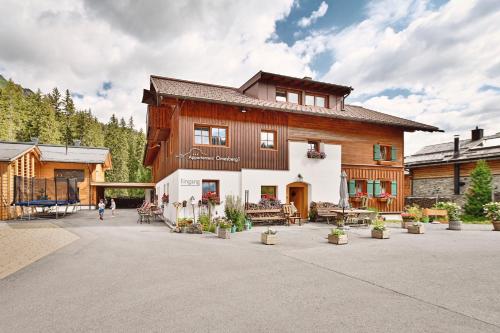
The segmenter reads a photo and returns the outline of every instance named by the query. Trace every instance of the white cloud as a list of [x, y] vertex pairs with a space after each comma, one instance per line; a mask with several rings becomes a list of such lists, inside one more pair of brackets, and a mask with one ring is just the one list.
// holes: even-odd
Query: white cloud
[[302, 28], [305, 28], [309, 26], [325, 15], [328, 9], [328, 5], [324, 0], [320, 5], [317, 10], [313, 11], [309, 17], [303, 17], [298, 21], [297, 25]]

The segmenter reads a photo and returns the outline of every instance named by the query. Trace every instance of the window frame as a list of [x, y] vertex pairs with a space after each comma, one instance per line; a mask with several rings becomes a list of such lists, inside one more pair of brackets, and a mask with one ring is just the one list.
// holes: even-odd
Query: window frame
[[[283, 102], [276, 99], [278, 91], [280, 92], [284, 92], [286, 96], [286, 102], [289, 103], [300, 105], [303, 105], [302, 96], [302, 91], [294, 89], [285, 88], [281, 87], [276, 87], [275, 96], [275, 101], [278, 102]], [[289, 93], [293, 93], [298, 95], [298, 101], [297, 103], [288, 101], [290, 100], [288, 95]]]
[[[380, 161], [387, 162], [388, 162], [392, 161], [392, 147], [391, 145], [383, 144], [379, 144], [380, 150]], [[385, 159], [384, 156], [383, 151], [387, 152], [386, 153]]]
[[[320, 142], [318, 141], [307, 140], [309, 141], [307, 142], [308, 146], [307, 151], [309, 152], [311, 151], [320, 152]], [[314, 150], [310, 149], [310, 145], [314, 145]]]
[[275, 201], [277, 199], [278, 191], [278, 186], [276, 185], [261, 185], [261, 190], [260, 197], [262, 200], [262, 196], [268, 193], [263, 193], [262, 191], [264, 187], [270, 188], [274, 188], [274, 197]]
[[216, 185], [216, 193], [220, 200], [220, 181], [217, 179], [202, 179], [201, 184], [201, 195], [203, 199], [204, 191], [203, 193], [204, 184], [209, 182], [211, 183], [215, 183]]
[[[261, 129], [259, 137], [259, 147], [261, 150], [272, 151], [276, 151], [278, 150], [277, 143], [277, 131], [275, 130], [265, 129]], [[273, 148], [263, 147], [262, 146], [262, 133], [264, 132], [269, 133], [273, 133]]]
[[380, 194], [382, 195], [387, 194], [392, 195], [392, 180], [383, 179], [379, 179], [380, 183]]
[[[316, 106], [320, 107], [329, 108], [329, 100], [328, 95], [325, 95], [306, 91], [304, 95], [304, 105], [309, 106]], [[324, 105], [325, 106], [318, 106], [316, 100], [317, 97], [319, 97], [323, 98], [325, 102]], [[313, 105], [306, 104], [307, 95], [308, 96], [312, 96], [313, 98]]]
[[[230, 148], [230, 143], [229, 126], [225, 125], [212, 125], [199, 123], [195, 123], [193, 126], [193, 132], [192, 136], [193, 142], [193, 146], [202, 147], [228, 148]], [[225, 129], [226, 131], [226, 144], [224, 145], [216, 145], [212, 144], [212, 129], [215, 129], [213, 128], [221, 129]], [[198, 143], [196, 143], [196, 129], [198, 128], [208, 128], [209, 135], [208, 138], [208, 144]]]

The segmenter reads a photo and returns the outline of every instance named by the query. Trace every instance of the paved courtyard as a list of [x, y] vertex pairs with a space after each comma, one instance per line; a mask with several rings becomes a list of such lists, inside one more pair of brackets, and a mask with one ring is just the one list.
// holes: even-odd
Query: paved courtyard
[[260, 228], [237, 234], [230, 240], [219, 239], [212, 235], [173, 234], [161, 223], [137, 225], [134, 211], [120, 211], [118, 216], [98, 224], [94, 212], [83, 211], [68, 218], [49, 222], [74, 235], [76, 240], [0, 280], [0, 332], [48, 331], [52, 332], [91, 331], [262, 332], [266, 331], [299, 332], [500, 332], [500, 232], [491, 232], [491, 225], [469, 226], [462, 232], [446, 231], [446, 225], [427, 225], [427, 233], [423, 235], [410, 235], [394, 225], [391, 240], [377, 240], [369, 238], [369, 229], [350, 230], [350, 244], [343, 246], [330, 245], [325, 240], [330, 227], [322, 224], [278, 228], [281, 243], [273, 247], [259, 244]]

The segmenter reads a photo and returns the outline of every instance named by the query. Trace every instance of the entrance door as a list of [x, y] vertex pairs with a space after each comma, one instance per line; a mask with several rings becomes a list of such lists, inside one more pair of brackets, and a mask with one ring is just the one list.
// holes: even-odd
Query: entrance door
[[302, 219], [308, 219], [308, 186], [306, 183], [296, 182], [287, 185], [287, 203], [293, 202], [299, 213]]

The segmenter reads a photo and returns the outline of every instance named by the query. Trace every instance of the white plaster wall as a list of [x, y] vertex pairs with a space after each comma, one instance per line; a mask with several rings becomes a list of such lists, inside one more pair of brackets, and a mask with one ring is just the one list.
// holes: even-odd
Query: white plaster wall
[[[272, 170], [244, 169], [240, 172], [227, 171], [179, 169], [156, 184], [156, 190], [159, 201], [168, 188], [170, 201], [164, 210], [164, 216], [171, 221], [175, 221], [176, 211], [171, 203], [186, 200], [189, 205], [185, 208], [180, 208], [179, 217], [192, 217], [193, 213], [189, 198], [194, 197], [196, 202], [201, 199], [202, 193], [201, 181], [204, 179], [219, 180], [220, 193], [222, 204], [215, 207], [214, 214], [223, 215], [225, 195], [239, 195], [243, 200], [245, 190], [249, 190], [249, 201], [255, 203], [260, 200], [261, 185], [278, 186], [278, 197], [282, 202], [286, 202], [286, 185], [298, 181], [297, 176], [301, 173], [304, 182], [309, 184], [309, 201], [321, 201], [338, 202], [339, 198], [340, 175], [341, 171], [341, 145], [322, 144], [322, 150], [328, 156], [324, 159], [307, 159], [307, 142], [289, 142], [289, 170]], [[195, 180], [199, 181], [199, 185], [193, 186], [181, 186], [181, 179]], [[200, 213], [196, 205], [195, 211], [196, 217]]]
[[325, 159], [313, 159], [307, 158], [307, 142], [289, 142], [289, 170], [285, 171], [268, 170], [246, 169], [242, 169], [242, 198], [245, 190], [249, 190], [249, 202], [258, 202], [260, 199], [260, 190], [261, 185], [278, 186], [278, 197], [282, 202], [286, 202], [286, 185], [298, 181], [297, 176], [301, 173], [304, 182], [309, 184], [309, 201], [322, 201], [337, 202], [339, 199], [339, 193], [341, 166], [341, 146], [326, 144], [322, 146], [324, 151], [327, 155]]

